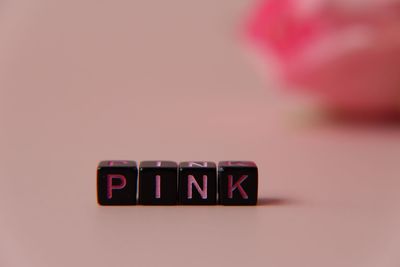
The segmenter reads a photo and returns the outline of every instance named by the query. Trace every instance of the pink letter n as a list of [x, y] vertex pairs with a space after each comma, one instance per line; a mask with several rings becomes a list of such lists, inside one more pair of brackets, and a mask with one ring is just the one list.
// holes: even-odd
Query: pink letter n
[[203, 175], [203, 188], [201, 188], [193, 175], [188, 175], [188, 199], [192, 199], [193, 197], [193, 185], [199, 193], [202, 199], [207, 199], [207, 175]]

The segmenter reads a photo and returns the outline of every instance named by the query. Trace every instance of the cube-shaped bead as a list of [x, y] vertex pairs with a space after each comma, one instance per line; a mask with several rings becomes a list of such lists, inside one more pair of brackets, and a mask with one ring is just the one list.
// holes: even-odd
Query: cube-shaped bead
[[218, 163], [219, 196], [219, 203], [223, 205], [257, 205], [258, 189], [258, 170], [256, 165], [254, 162], [246, 161], [223, 161]]
[[148, 205], [172, 205], [177, 204], [177, 188], [178, 166], [176, 162], [168, 161], [141, 161], [139, 168], [139, 204]]
[[217, 178], [216, 165], [214, 162], [200, 161], [194, 161], [190, 162], [181, 162], [179, 166], [179, 185], [178, 189], [179, 199], [179, 203], [185, 205], [213, 205], [217, 204]]
[[117, 160], [112, 161], [104, 161], [100, 162], [97, 172], [97, 189], [98, 203], [101, 205], [136, 205], [137, 183], [138, 169], [135, 161]]

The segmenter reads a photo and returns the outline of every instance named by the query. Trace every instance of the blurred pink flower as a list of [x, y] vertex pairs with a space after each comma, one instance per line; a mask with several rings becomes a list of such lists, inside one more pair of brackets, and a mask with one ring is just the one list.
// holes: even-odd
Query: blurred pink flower
[[248, 36], [252, 42], [260, 48], [267, 61], [278, 66], [282, 81], [287, 83], [289, 88], [293, 88], [311, 93], [328, 106], [343, 110], [354, 112], [383, 113], [400, 112], [400, 1], [361, 1], [357, 2], [337, 0], [324, 1], [308, 0], [268, 0], [261, 2], [249, 19], [246, 30]]

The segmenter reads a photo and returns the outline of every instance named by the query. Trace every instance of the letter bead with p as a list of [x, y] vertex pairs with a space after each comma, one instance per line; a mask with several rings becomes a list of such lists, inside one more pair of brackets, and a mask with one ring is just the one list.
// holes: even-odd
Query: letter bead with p
[[137, 163], [134, 161], [128, 161], [122, 160], [120, 161], [104, 161], [100, 162], [97, 172], [97, 200], [100, 205], [135, 205], [136, 203], [137, 182], [138, 172]]

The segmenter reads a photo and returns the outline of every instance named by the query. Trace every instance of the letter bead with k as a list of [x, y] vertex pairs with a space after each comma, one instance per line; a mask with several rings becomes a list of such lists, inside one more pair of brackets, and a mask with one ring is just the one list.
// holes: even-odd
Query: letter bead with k
[[219, 191], [219, 203], [223, 205], [257, 205], [258, 189], [258, 170], [256, 165], [254, 162], [244, 161], [223, 161], [219, 162], [218, 169]]

